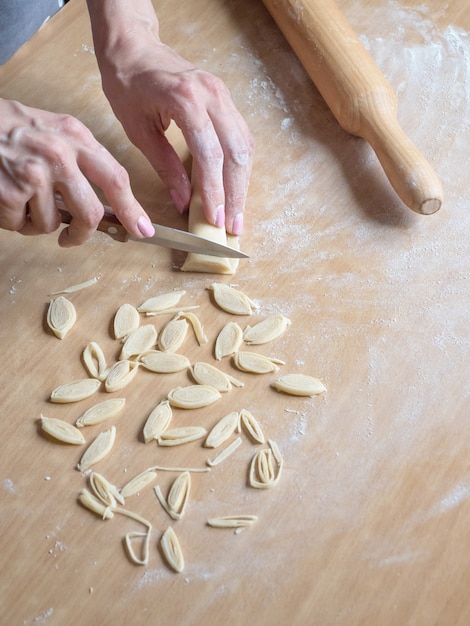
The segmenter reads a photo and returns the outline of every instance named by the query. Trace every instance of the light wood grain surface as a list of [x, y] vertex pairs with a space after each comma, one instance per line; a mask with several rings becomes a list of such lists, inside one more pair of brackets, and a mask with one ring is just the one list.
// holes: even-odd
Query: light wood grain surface
[[[464, 0], [443, 5], [435, 0], [340, 0], [339, 5], [399, 97], [399, 122], [436, 170], [444, 187], [444, 206], [433, 216], [419, 216], [404, 206], [394, 193], [369, 146], [341, 130], [261, 2], [200, 0], [189, 2], [157, 1], [163, 39], [198, 65], [223, 77], [252, 130], [257, 146], [242, 246], [250, 255], [232, 278], [179, 272], [184, 255], [136, 243], [118, 244], [99, 234], [79, 249], [59, 250], [55, 235], [29, 239], [1, 231], [2, 412], [1, 491], [1, 622], [10, 625], [201, 624], [323, 626], [465, 625], [469, 623], [470, 482], [469, 363], [470, 230], [468, 152], [470, 141], [470, 18]], [[258, 349], [285, 362], [279, 373], [300, 372], [319, 377], [327, 387], [326, 394], [309, 399], [285, 396], [269, 388], [276, 374], [256, 377], [237, 373], [226, 359], [219, 366], [246, 382], [207, 409], [174, 412], [174, 425], [212, 425], [228, 411], [248, 408], [281, 450], [286, 464], [276, 489], [260, 491], [247, 487], [247, 465], [258, 448], [243, 435], [243, 444], [233, 456], [208, 474], [194, 474], [191, 498], [185, 518], [173, 523], [159, 506], [151, 487], [127, 502], [129, 508], [153, 521], [149, 566], [130, 564], [121, 539], [136, 526], [121, 518], [102, 521], [77, 503], [77, 494], [87, 481], [75, 468], [82, 450], [48, 441], [36, 425], [41, 413], [73, 422], [94, 400], [59, 406], [47, 401], [53, 387], [85, 375], [80, 356], [87, 341], [98, 341], [111, 362], [120, 351], [109, 325], [119, 305], [175, 289], [186, 290], [183, 304], [196, 304], [210, 342], [200, 348], [191, 333], [180, 350], [192, 360], [212, 360], [213, 337], [232, 317], [216, 308], [206, 288], [214, 280], [235, 284], [259, 305], [253, 316], [236, 319], [243, 327], [275, 313], [286, 315], [293, 322], [283, 337]], [[135, 193], [157, 222], [181, 228], [187, 226], [143, 156], [130, 145], [102, 95], [84, 1], [73, 0], [0, 71], [0, 95], [34, 106], [77, 115], [128, 169]], [[126, 409], [115, 421], [118, 436], [113, 452], [95, 468], [119, 486], [151, 464], [200, 466], [214, 453], [195, 443], [173, 450], [142, 443], [141, 429], [149, 412], [171, 387], [191, 382], [186, 374], [163, 376], [142, 371], [125, 391]], [[69, 296], [77, 308], [78, 324], [62, 342], [44, 327], [49, 293], [96, 276], [98, 284]], [[169, 524], [176, 530], [186, 558], [186, 569], [179, 575], [167, 569], [156, 542]], [[258, 523], [240, 534], [206, 527], [208, 517], [235, 513], [258, 514]], [[174, 475], [159, 472], [157, 482], [165, 493]], [[84, 432], [88, 442], [104, 428], [96, 426]], [[169, 316], [151, 319], [159, 329]]]

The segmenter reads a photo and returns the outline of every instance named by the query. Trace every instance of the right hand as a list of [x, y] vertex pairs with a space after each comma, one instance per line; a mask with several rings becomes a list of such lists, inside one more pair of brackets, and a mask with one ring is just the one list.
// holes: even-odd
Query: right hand
[[73, 217], [70, 225], [62, 230], [58, 241], [61, 246], [67, 247], [83, 243], [94, 233], [103, 215], [103, 206], [93, 189], [91, 182], [101, 189], [120, 221], [131, 234], [137, 237], [152, 236], [153, 228], [147, 215], [132, 193], [127, 172], [93, 136], [91, 132], [76, 118], [27, 107], [17, 102], [0, 99], [0, 228], [30, 235], [54, 232], [60, 225], [60, 216], [55, 204], [54, 194], [59, 192], [67, 209]]

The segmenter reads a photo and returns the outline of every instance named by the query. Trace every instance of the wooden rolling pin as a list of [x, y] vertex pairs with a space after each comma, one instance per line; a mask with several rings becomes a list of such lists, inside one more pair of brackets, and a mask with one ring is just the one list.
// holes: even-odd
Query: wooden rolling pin
[[428, 162], [410, 140], [400, 126], [397, 119], [398, 101], [397, 96], [378, 68], [341, 12], [332, 0], [263, 0], [266, 7], [291, 46], [341, 126], [349, 133], [363, 138], [372, 146], [392, 186], [405, 204], [418, 213], [431, 214], [439, 210], [442, 202], [442, 186], [436, 174]]

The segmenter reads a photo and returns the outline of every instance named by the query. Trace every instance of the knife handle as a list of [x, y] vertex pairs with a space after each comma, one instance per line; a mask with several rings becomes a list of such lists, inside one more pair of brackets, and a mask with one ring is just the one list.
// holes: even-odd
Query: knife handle
[[[106, 234], [116, 241], [123, 242], [128, 242], [129, 234], [122, 224], [121, 224], [116, 216], [109, 208], [105, 207], [105, 211], [103, 217], [98, 225], [97, 230]], [[61, 222], [65, 224], [70, 224], [73, 218], [73, 216], [65, 209], [62, 201], [56, 197], [55, 202], [61, 217]]]

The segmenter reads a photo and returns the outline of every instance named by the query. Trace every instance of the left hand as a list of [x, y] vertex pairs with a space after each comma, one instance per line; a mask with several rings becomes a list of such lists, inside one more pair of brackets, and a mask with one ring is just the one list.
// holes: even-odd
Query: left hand
[[158, 25], [156, 21], [156, 29], [130, 29], [126, 37], [120, 37], [118, 45], [97, 46], [97, 54], [105, 93], [131, 141], [142, 151], [164, 182], [168, 185], [173, 200], [180, 213], [188, 208], [191, 194], [191, 184], [186, 171], [177, 154], [164, 135], [172, 119], [181, 130], [193, 158], [193, 164], [199, 181], [206, 219], [233, 234], [241, 234], [243, 227], [243, 216], [252, 164], [254, 144], [248, 127], [233, 102], [228, 89], [220, 79], [197, 68], [159, 40], [157, 35]]

